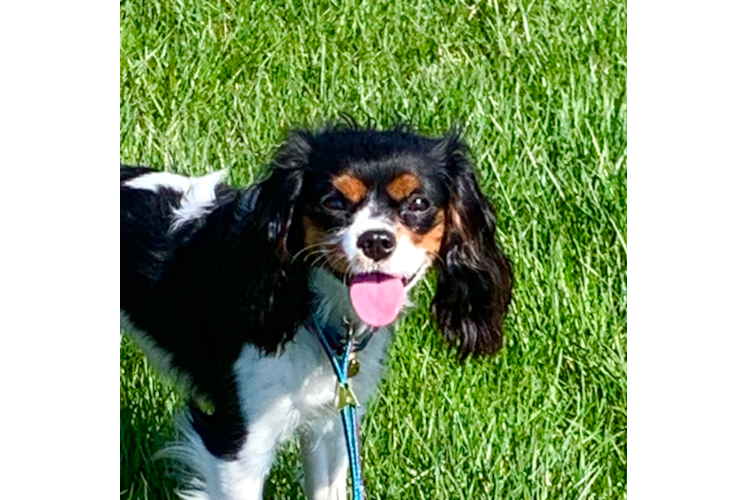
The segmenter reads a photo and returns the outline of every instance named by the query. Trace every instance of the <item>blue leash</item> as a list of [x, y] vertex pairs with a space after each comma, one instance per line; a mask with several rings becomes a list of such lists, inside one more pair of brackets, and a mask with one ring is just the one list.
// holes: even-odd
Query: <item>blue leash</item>
[[[348, 453], [351, 472], [353, 495], [351, 500], [362, 500], [366, 498], [364, 487], [360, 437], [360, 432], [356, 415], [356, 408], [359, 403], [349, 384], [349, 370], [351, 366], [351, 356], [354, 352], [354, 344], [351, 330], [347, 330], [347, 338], [342, 340], [346, 343], [337, 349], [333, 348], [334, 339], [328, 338], [328, 332], [318, 326], [317, 318], [312, 316], [315, 332], [327, 355], [330, 360], [338, 380], [336, 395], [336, 402], [342, 417]], [[359, 350], [364, 346], [358, 346]]]

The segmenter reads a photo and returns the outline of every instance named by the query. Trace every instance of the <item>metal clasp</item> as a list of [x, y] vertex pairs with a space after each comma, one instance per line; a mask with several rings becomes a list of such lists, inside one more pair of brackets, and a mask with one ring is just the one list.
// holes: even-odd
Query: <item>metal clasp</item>
[[352, 389], [348, 383], [344, 384], [338, 382], [335, 400], [335, 403], [338, 410], [341, 410], [345, 407], [350, 405], [356, 407], [360, 406], [359, 402], [355, 394]]

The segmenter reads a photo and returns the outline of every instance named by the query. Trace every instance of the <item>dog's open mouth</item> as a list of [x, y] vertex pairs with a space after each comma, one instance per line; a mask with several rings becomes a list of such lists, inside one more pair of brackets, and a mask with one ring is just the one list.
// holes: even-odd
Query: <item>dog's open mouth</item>
[[394, 322], [404, 306], [405, 298], [405, 287], [414, 278], [397, 277], [381, 273], [368, 273], [357, 275], [351, 279], [349, 286], [349, 292], [352, 304], [357, 314], [362, 321], [374, 327], [381, 327]]

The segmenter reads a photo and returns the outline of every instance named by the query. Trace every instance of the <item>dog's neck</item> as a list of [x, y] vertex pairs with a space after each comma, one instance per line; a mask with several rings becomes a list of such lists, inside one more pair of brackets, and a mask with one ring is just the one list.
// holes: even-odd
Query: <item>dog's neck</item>
[[348, 287], [330, 272], [321, 268], [311, 268], [310, 273], [310, 288], [314, 294], [313, 312], [321, 326], [325, 326], [342, 332], [347, 326], [352, 324], [355, 333], [358, 337], [370, 328], [366, 325], [361, 323], [353, 308], [349, 294]]

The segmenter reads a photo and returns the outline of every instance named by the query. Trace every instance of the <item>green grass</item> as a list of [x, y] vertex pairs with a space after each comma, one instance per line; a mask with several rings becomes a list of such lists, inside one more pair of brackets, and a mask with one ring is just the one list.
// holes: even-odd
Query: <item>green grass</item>
[[[498, 240], [513, 260], [516, 279], [513, 305], [506, 324], [507, 344], [498, 358], [457, 363], [428, 318], [427, 307], [432, 291], [427, 283], [417, 291], [420, 307], [401, 324], [389, 358], [390, 374], [365, 421], [365, 470], [372, 499], [618, 499], [627, 497], [626, 192], [627, 161], [626, 2], [543, 1], [294, 1], [123, 1], [121, 5], [121, 161], [195, 174], [226, 167], [236, 185], [254, 180], [291, 127], [318, 125], [348, 113], [360, 122], [384, 127], [401, 121], [426, 134], [439, 134], [458, 120], [475, 155], [484, 191], [496, 202], [499, 219]], [[121, 498], [173, 498], [169, 464], [150, 458], [173, 435], [172, 416], [181, 409], [178, 392], [149, 368], [139, 352], [125, 341], [121, 354]], [[302, 498], [293, 442], [272, 472], [266, 498]]]

